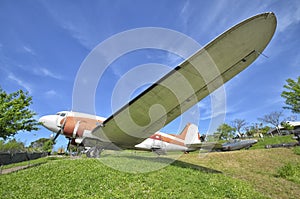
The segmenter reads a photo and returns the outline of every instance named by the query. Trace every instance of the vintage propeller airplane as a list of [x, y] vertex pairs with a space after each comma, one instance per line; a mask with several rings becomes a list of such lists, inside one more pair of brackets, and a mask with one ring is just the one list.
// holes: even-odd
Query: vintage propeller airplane
[[[89, 145], [83, 144], [85, 139], [95, 139], [91, 133], [94, 128], [95, 128], [106, 120], [104, 118], [88, 114], [83, 113], [66, 111], [62, 111], [57, 113], [56, 115], [49, 115], [41, 117], [39, 120], [43, 125], [45, 127], [51, 131], [56, 133], [55, 137], [53, 138], [54, 142], [60, 134], [64, 135], [69, 139], [68, 148], [70, 144], [75, 145], [87, 146]], [[168, 151], [179, 151], [188, 152], [192, 151], [197, 150], [200, 143], [200, 139], [197, 126], [193, 124], [188, 123], [180, 134], [178, 135], [167, 134], [162, 132], [157, 132], [146, 139], [142, 142], [132, 147], [132, 149], [148, 151], [152, 151], [158, 154], [164, 154]], [[113, 146], [104, 148], [91, 145], [93, 147], [87, 151], [87, 157], [99, 157], [100, 152], [104, 149], [121, 150]], [[193, 147], [193, 144], [197, 144], [197, 147]]]
[[[71, 144], [79, 144], [90, 148], [89, 153], [92, 156], [97, 157], [101, 150], [106, 149], [120, 150], [121, 149], [146, 149], [149, 145], [148, 150], [154, 149], [162, 151], [166, 149], [165, 143], [181, 146], [181, 148], [175, 148], [186, 151], [192, 150], [194, 144], [199, 146], [199, 139], [194, 136], [183, 139], [184, 132], [177, 136], [173, 136], [171, 142], [164, 142], [169, 139], [171, 135], [162, 134], [157, 131], [165, 126], [191, 107], [246, 68], [261, 54], [268, 44], [273, 36], [276, 28], [277, 21], [274, 13], [263, 13], [245, 20], [226, 31], [211, 42], [184, 61], [163, 77], [116, 112], [106, 119], [101, 117], [74, 112], [60, 112], [56, 115], [45, 116], [40, 119], [44, 126], [56, 133], [55, 140], [59, 134], [63, 134], [72, 141]], [[155, 148], [153, 144], [153, 140], [163, 141], [159, 147]], [[195, 130], [194, 125], [191, 125], [185, 129], [188, 133], [190, 129], [197, 132], [198, 138], [198, 130]]]

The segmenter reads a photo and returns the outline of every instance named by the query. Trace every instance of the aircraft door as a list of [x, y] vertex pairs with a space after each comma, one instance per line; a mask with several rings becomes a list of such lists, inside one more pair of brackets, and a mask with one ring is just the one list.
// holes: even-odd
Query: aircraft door
[[151, 148], [154, 149], [162, 149], [163, 147], [163, 143], [161, 135], [154, 135], [152, 146]]

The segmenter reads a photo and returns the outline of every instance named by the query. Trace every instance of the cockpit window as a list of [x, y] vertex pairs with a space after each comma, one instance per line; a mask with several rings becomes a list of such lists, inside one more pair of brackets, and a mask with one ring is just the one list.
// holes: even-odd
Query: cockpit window
[[55, 114], [63, 117], [67, 114], [63, 112], [59, 112]]

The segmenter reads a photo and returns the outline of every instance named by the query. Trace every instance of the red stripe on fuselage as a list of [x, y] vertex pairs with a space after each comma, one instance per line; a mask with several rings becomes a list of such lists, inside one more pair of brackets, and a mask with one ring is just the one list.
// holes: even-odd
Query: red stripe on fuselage
[[[185, 146], [184, 143], [185, 142], [181, 142], [168, 137], [164, 136], [160, 134], [156, 134], [158, 133], [155, 134], [151, 136], [150, 135], [150, 139], [157, 140], [165, 142], [172, 144], [183, 146]], [[174, 136], [173, 136], [174, 138], [176, 137]]]

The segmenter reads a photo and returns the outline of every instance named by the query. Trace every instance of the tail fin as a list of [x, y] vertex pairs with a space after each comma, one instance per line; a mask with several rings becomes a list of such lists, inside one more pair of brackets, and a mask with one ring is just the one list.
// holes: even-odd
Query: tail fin
[[176, 136], [176, 137], [184, 140], [184, 144], [186, 145], [197, 144], [201, 143], [199, 136], [198, 130], [198, 126], [197, 126], [194, 124], [188, 123], [180, 134]]

